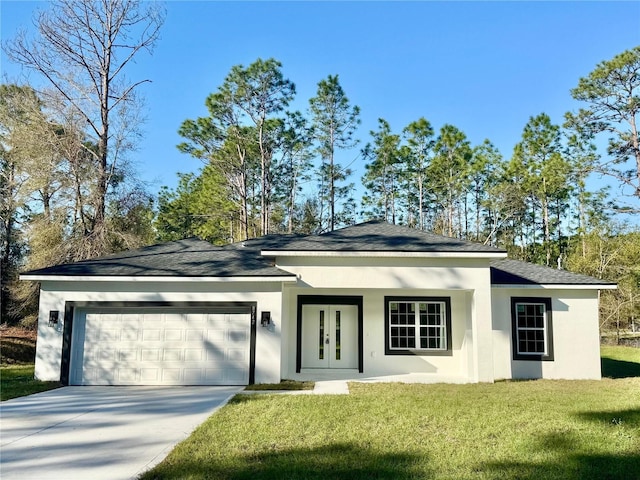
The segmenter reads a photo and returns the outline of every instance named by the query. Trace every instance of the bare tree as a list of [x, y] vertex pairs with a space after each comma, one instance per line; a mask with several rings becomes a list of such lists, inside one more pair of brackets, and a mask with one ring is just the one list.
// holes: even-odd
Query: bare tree
[[87, 158], [95, 162], [98, 171], [92, 215], [85, 234], [95, 247], [93, 254], [103, 253], [104, 244], [106, 202], [108, 189], [120, 157], [129, 148], [139, 125], [136, 113], [139, 108], [135, 95], [137, 87], [150, 80], [129, 80], [125, 74], [126, 68], [141, 50], [151, 51], [159, 35], [159, 31], [164, 19], [164, 10], [154, 2], [142, 2], [138, 0], [55, 0], [49, 10], [38, 12], [33, 21], [38, 33], [31, 39], [24, 31], [3, 46], [7, 55], [14, 61], [42, 75], [59, 95], [86, 121], [90, 141], [86, 143]]

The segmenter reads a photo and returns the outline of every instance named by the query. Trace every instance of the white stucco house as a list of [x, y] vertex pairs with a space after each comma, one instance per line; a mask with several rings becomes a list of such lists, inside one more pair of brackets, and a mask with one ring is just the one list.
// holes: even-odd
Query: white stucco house
[[504, 250], [380, 222], [375, 220], [316, 236], [269, 236], [221, 247], [196, 239], [171, 242], [86, 261], [27, 272], [20, 278], [41, 283], [35, 377], [71, 385], [234, 385], [278, 382], [282, 379], [342, 379], [423, 382], [492, 382], [499, 379], [536, 378], [561, 379], [600, 379], [598, 291], [616, 286], [590, 277], [507, 259]]

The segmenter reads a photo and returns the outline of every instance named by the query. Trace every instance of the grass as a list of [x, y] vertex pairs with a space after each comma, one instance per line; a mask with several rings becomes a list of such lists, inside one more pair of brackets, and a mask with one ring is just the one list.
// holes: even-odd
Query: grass
[[315, 383], [310, 381], [299, 381], [284, 379], [280, 383], [274, 384], [255, 384], [247, 386], [244, 390], [253, 391], [263, 391], [278, 390], [285, 391], [308, 390], [313, 390]]
[[59, 382], [44, 382], [34, 379], [34, 365], [4, 365], [0, 366], [0, 402], [14, 398], [50, 390], [61, 386]]
[[621, 378], [640, 377], [640, 348], [636, 348], [621, 346], [607, 346], [603, 345], [601, 348], [601, 355], [602, 373], [603, 377], [614, 378]]
[[237, 396], [202, 425], [160, 464], [144, 475], [143, 479], [401, 479], [490, 479], [515, 478], [523, 480], [554, 479], [640, 479], [640, 377], [597, 381], [534, 381], [468, 385], [350, 384], [351, 394], [346, 396], [293, 396], [285, 395]]

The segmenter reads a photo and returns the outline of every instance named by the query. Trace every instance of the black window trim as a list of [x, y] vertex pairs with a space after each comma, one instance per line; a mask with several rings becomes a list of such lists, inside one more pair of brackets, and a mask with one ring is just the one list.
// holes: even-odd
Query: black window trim
[[[384, 308], [385, 312], [384, 316], [385, 340], [385, 355], [405, 355], [428, 356], [453, 356], [452, 348], [451, 307], [451, 297], [415, 296], [384, 296]], [[446, 349], [390, 349], [390, 331], [389, 304], [392, 302], [402, 302], [400, 301], [413, 302], [441, 302], [445, 304]]]
[[[554, 361], [553, 338], [553, 328], [552, 299], [549, 297], [511, 297], [511, 315], [513, 360], [536, 361]], [[545, 321], [546, 339], [547, 343], [546, 348], [547, 354], [524, 354], [518, 353], [518, 342], [517, 315], [516, 304], [545, 304]]]

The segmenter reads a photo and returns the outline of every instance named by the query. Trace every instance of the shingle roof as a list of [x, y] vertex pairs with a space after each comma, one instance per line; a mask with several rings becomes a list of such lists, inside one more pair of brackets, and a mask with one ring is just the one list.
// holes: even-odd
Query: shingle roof
[[[26, 272], [24, 276], [118, 276], [215, 277], [284, 277], [292, 274], [274, 266], [272, 260], [261, 256], [261, 251], [292, 251], [435, 252], [505, 253], [503, 250], [377, 221], [360, 224], [320, 235], [272, 235], [220, 247], [196, 238], [192, 238], [151, 246], [103, 257]], [[616, 285], [592, 277], [509, 259], [496, 259], [491, 261], [491, 283], [513, 285], [556, 284], [571, 285]]]
[[215, 246], [208, 242], [195, 238], [189, 238], [183, 240], [160, 244], [98, 258], [26, 272], [22, 275], [99, 276], [159, 276], [204, 277], [261, 276], [291, 276], [291, 274], [273, 266], [271, 260], [260, 257], [254, 251], [237, 249], [225, 249]]
[[262, 249], [272, 251], [303, 251], [317, 252], [321, 251], [362, 252], [458, 252], [481, 253], [505, 253], [505, 251], [497, 248], [481, 244], [443, 236], [403, 226], [393, 225], [383, 221], [370, 221], [322, 234], [288, 238], [284, 241], [275, 241], [270, 245], [265, 245]]
[[511, 259], [497, 259], [490, 262], [491, 270], [491, 283], [494, 285], [536, 285], [540, 284], [555, 285], [615, 285], [615, 283], [602, 280], [585, 275], [570, 272]]

